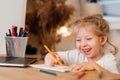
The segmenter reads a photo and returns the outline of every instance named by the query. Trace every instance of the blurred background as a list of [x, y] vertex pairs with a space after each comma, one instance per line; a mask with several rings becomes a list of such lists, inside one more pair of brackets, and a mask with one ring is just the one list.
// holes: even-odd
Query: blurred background
[[[120, 36], [119, 38], [120, 30], [120, 5], [120, 0], [14, 0], [10, 1], [6, 0], [1, 0], [0, 7], [1, 12], [0, 15], [0, 26], [2, 27], [0, 30], [1, 34], [0, 35], [0, 53], [6, 53], [5, 42], [4, 38], [5, 36], [5, 32], [7, 32], [9, 28], [11, 28], [12, 25], [15, 25], [19, 27], [23, 27], [27, 30], [29, 30], [29, 32], [27, 35], [29, 38], [26, 50], [26, 54], [33, 54], [41, 56], [46, 54], [47, 53], [43, 46], [45, 43], [51, 50], [56, 51], [63, 51], [73, 49], [75, 48], [75, 43], [74, 38], [71, 33], [72, 33], [72, 29], [70, 26], [73, 22], [82, 17], [86, 15], [93, 14], [101, 14], [107, 20], [110, 25], [110, 29], [111, 31], [110, 35], [110, 39], [118, 48], [120, 51]], [[107, 51], [111, 50], [113, 48], [107, 47], [106, 50]], [[119, 57], [119, 54], [117, 54], [117, 57]]]

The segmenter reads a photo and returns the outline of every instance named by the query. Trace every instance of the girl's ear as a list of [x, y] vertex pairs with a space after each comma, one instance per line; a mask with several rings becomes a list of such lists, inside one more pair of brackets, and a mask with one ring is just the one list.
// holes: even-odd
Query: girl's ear
[[107, 40], [107, 36], [105, 35], [101, 36], [100, 39], [101, 45], [104, 45], [105, 44]]

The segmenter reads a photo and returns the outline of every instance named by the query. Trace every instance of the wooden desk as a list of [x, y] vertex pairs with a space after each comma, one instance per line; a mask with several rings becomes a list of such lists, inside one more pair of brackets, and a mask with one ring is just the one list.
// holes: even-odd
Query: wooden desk
[[[76, 74], [75, 76], [76, 73], [69, 72], [67, 73], [58, 73], [59, 76], [55, 77], [57, 76], [54, 76], [47, 74], [39, 72], [39, 69], [30, 67], [23, 68], [11, 67], [0, 67], [0, 80], [76, 80]], [[79, 80], [102, 80], [97, 77], [97, 72], [95, 71], [88, 71], [84, 77], [81, 77], [83, 78]], [[36, 62], [39, 63], [41, 63], [41, 61]]]

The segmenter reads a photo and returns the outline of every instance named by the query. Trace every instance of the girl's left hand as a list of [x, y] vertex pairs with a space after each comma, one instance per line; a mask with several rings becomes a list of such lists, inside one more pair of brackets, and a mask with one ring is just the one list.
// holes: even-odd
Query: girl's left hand
[[94, 67], [93, 63], [89, 62], [84, 62], [80, 64], [75, 64], [70, 66], [70, 68], [69, 66], [70, 70], [76, 71], [80, 71], [91, 70], [95, 70], [95, 65]]

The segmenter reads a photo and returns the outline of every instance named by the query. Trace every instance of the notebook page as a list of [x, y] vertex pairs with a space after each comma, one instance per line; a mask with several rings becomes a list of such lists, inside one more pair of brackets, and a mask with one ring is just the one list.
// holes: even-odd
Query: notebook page
[[34, 64], [30, 65], [31, 67], [43, 69], [56, 71], [61, 72], [69, 72], [70, 71], [67, 66], [62, 66], [58, 65], [52, 66], [48, 66], [44, 64]]

